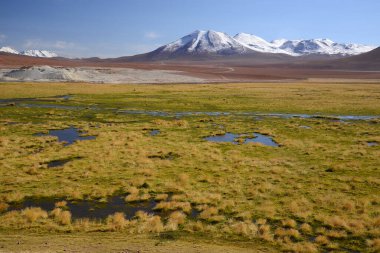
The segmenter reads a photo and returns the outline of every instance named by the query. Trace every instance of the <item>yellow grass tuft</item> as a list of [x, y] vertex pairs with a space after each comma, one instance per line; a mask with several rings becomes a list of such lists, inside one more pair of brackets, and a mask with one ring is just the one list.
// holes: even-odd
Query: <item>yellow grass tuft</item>
[[316, 237], [315, 242], [322, 245], [326, 245], [329, 244], [330, 241], [329, 240], [326, 236], [320, 235]]
[[60, 202], [56, 202], [55, 205], [56, 208], [61, 208], [66, 207], [67, 203], [66, 201], [58, 201]]
[[8, 209], [9, 205], [8, 204], [4, 202], [0, 202], [0, 213], [6, 211]]
[[303, 223], [300, 227], [300, 229], [303, 233], [310, 234], [312, 231], [312, 227], [307, 223]]
[[285, 219], [287, 220], [282, 220], [281, 222], [283, 227], [290, 228], [295, 228], [297, 225], [296, 221], [292, 219]]
[[48, 217], [48, 213], [44, 210], [39, 207], [29, 207], [31, 208], [27, 208], [21, 211], [22, 216], [23, 216], [30, 222], [34, 222], [40, 219], [45, 219]]
[[249, 238], [256, 237], [258, 233], [258, 227], [253, 223], [249, 221], [244, 221], [246, 222], [241, 222], [235, 223], [231, 225], [232, 231], [236, 234], [244, 236], [249, 237]]
[[165, 227], [166, 227], [167, 230], [174, 231], [178, 229], [178, 225], [184, 224], [185, 222], [186, 216], [187, 215], [182, 212], [178, 211], [174, 211], [176, 212], [171, 213], [169, 217], [168, 221]]
[[64, 211], [60, 208], [55, 208], [55, 209], [50, 212], [52, 213], [50, 213], [57, 222], [62, 225], [67, 225], [71, 224], [71, 212], [69, 211]]
[[111, 228], [109, 229], [116, 231], [121, 230], [127, 226], [128, 225], [128, 221], [125, 217], [124, 213], [118, 212], [117, 212], [112, 215], [109, 215], [106, 220], [107, 225]]

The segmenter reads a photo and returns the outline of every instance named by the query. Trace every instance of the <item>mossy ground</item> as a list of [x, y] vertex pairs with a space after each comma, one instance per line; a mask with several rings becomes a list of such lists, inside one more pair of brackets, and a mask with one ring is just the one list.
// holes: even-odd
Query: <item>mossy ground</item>
[[[310, 252], [324, 250], [353, 250], [374, 252], [380, 248], [380, 146], [367, 146], [370, 141], [380, 142], [380, 120], [356, 121], [342, 121], [320, 118], [307, 119], [246, 116], [242, 115], [166, 117], [117, 113], [117, 109], [175, 112], [190, 111], [284, 113], [304, 113], [328, 115], [380, 115], [380, 84], [231, 84], [199, 85], [105, 85], [83, 84], [18, 84], [2, 83], [0, 87], [0, 98], [38, 97], [46, 100], [27, 103], [78, 106], [77, 110], [12, 106], [0, 107], [0, 205], [3, 209], [0, 219], [0, 227], [3, 234], [61, 233], [68, 232], [72, 235], [89, 236], [93, 233], [148, 234], [173, 233], [178, 241], [200, 236], [239, 245], [246, 243], [262, 247], [300, 252]], [[173, 212], [181, 210], [186, 216], [178, 213], [164, 219], [138, 214], [135, 219], [127, 220], [118, 214], [104, 221], [74, 220], [67, 222], [67, 215], [62, 218], [60, 210], [45, 215], [43, 210], [6, 211], [6, 206], [27, 196], [55, 196], [71, 199], [104, 199], [117, 193], [134, 200], [159, 198], [163, 194], [173, 194], [171, 201], [162, 205]], [[243, 133], [257, 132], [270, 135], [282, 146], [275, 148], [252, 143], [242, 145], [206, 142], [203, 137], [224, 132]], [[81, 141], [66, 147], [51, 137], [33, 136], [37, 133], [71, 126], [78, 127], [98, 137], [94, 140]], [[81, 156], [55, 169], [47, 169], [48, 162]], [[188, 205], [200, 211], [196, 220], [186, 218]], [[48, 97], [73, 94], [69, 100]], [[151, 137], [149, 129], [160, 129], [160, 134]], [[173, 159], [164, 159], [170, 153]], [[310, 126], [309, 130], [300, 126]]]

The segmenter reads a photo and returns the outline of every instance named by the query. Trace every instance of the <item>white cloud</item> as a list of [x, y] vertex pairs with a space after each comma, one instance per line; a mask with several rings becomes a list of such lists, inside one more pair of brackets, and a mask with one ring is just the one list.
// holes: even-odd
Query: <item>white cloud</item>
[[4, 41], [7, 37], [5, 34], [0, 34], [0, 42]]
[[157, 33], [152, 31], [148, 32], [147, 31], [144, 35], [145, 38], [150, 39], [156, 39], [160, 37], [161, 36]]
[[25, 41], [24, 46], [25, 48], [30, 49], [71, 49], [76, 48], [76, 47], [75, 43], [64, 41], [44, 41], [40, 39], [29, 39]]

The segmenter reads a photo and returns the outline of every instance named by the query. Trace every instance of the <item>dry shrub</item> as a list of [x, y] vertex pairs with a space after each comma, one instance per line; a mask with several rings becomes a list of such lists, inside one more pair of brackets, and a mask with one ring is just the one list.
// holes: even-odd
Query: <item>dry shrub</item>
[[335, 217], [331, 217], [326, 220], [326, 223], [330, 226], [334, 228], [348, 228], [348, 226], [345, 220], [342, 218], [338, 216], [333, 216]]
[[286, 251], [298, 253], [314, 253], [319, 252], [317, 247], [312, 243], [308, 242], [301, 242], [299, 243], [291, 243], [286, 245], [285, 248]]
[[220, 207], [221, 210], [229, 211], [233, 210], [232, 209], [235, 205], [235, 201], [233, 200], [225, 200], [221, 202]]
[[[219, 203], [222, 199], [222, 198], [221, 194], [217, 193], [202, 193], [195, 196], [193, 196], [193, 200], [195, 203], [202, 204], [214, 204]], [[231, 202], [228, 203], [231, 204]]]
[[127, 202], [144, 201], [150, 199], [150, 194], [146, 193], [140, 192], [140, 190], [135, 187], [131, 187], [128, 191], [130, 194], [126, 196], [124, 200]]
[[265, 239], [263, 240], [272, 241], [273, 239], [273, 235], [271, 233], [270, 225], [261, 225], [258, 227], [258, 231], [259, 237]]
[[259, 225], [265, 225], [267, 222], [267, 220], [262, 218], [258, 218], [260, 219], [257, 219], [256, 224]]
[[0, 213], [6, 211], [8, 209], [9, 205], [8, 204], [4, 202], [0, 202]]
[[143, 211], [138, 211], [135, 213], [135, 217], [139, 220], [141, 221], [145, 221], [149, 218], [149, 214]]
[[325, 235], [329, 237], [330, 238], [343, 238], [347, 237], [347, 233], [345, 231], [339, 230], [330, 230], [326, 231]]
[[370, 240], [369, 239], [367, 243], [368, 245], [368, 246], [372, 248], [374, 251], [375, 252], [380, 252], [380, 238], [375, 238], [377, 239]]
[[303, 233], [310, 234], [312, 231], [312, 227], [307, 223], [303, 223], [300, 227], [300, 229]]
[[154, 208], [156, 210], [162, 210], [166, 211], [175, 210], [181, 210], [186, 213], [190, 213], [191, 209], [191, 204], [188, 202], [181, 202], [171, 201], [167, 202], [158, 202]]
[[109, 226], [111, 230], [113, 230], [118, 231], [116, 230], [121, 230], [127, 226], [128, 224], [128, 220], [125, 218], [124, 213], [118, 212], [117, 212], [112, 215], [109, 215], [106, 220], [107, 225]]
[[200, 221], [191, 221], [187, 223], [186, 222], [184, 229], [185, 231], [189, 232], [193, 232], [204, 231], [204, 227], [202, 222]]
[[231, 225], [231, 228], [234, 233], [240, 235], [248, 237], [256, 237], [258, 232], [258, 228], [257, 228], [256, 224], [253, 223], [249, 221], [244, 221], [246, 222], [239, 222]]
[[215, 207], [208, 207], [200, 213], [199, 218], [202, 219], [212, 222], [218, 222], [224, 220], [224, 216], [222, 215], [218, 215], [219, 213], [218, 209]]
[[291, 219], [286, 219], [288, 220], [282, 220], [281, 222], [283, 227], [290, 228], [295, 228], [297, 226], [297, 222], [295, 220]]
[[238, 213], [236, 216], [235, 214], [235, 218], [245, 221], [247, 220], [251, 220], [252, 216], [251, 212], [249, 211], [245, 211], [247, 212]]
[[149, 218], [147, 222], [150, 229], [147, 231], [151, 232], [158, 233], [162, 232], [164, 227], [160, 216], [154, 216], [150, 218]]
[[48, 217], [48, 213], [44, 210], [43, 210], [39, 207], [30, 207], [30, 208], [23, 209], [21, 213], [23, 217], [24, 217], [30, 222], [34, 222], [38, 220], [39, 219], [45, 219]]
[[183, 185], [188, 185], [189, 183], [189, 177], [186, 173], [182, 173], [178, 175], [178, 179], [180, 184]]
[[306, 199], [305, 198], [301, 198], [301, 199], [291, 201], [288, 206], [290, 212], [294, 215], [300, 217], [305, 218], [311, 214], [312, 210], [312, 206], [310, 202]]
[[85, 219], [81, 219], [75, 220], [75, 224], [74, 225], [77, 229], [78, 230], [82, 230], [87, 232], [89, 230], [91, 223], [89, 219], [87, 218], [83, 218]]
[[169, 230], [174, 231], [178, 229], [178, 225], [184, 224], [185, 222], [186, 216], [187, 215], [182, 212], [178, 211], [174, 211], [176, 212], [171, 213], [168, 220], [167, 225], [166, 223], [166, 228]]
[[66, 201], [58, 201], [60, 202], [56, 202], [55, 205], [56, 208], [62, 208], [66, 207], [67, 203]]
[[160, 201], [162, 201], [167, 200], [168, 196], [168, 194], [158, 194], [155, 198], [155, 200]]
[[54, 218], [59, 224], [63, 225], [67, 225], [71, 224], [71, 215], [70, 211], [64, 211], [60, 208], [55, 208], [55, 209], [51, 211], [50, 215], [54, 217]]
[[274, 233], [277, 236], [281, 238], [286, 237], [297, 239], [301, 236], [298, 230], [292, 228], [288, 229], [281, 228], [277, 228]]
[[140, 174], [141, 175], [146, 176], [148, 177], [153, 175], [153, 170], [149, 168], [142, 168], [144, 169], [139, 169], [136, 173], [136, 174]]
[[169, 121], [167, 120], [157, 119], [152, 122], [155, 124], [161, 126], [170, 127], [168, 126], [173, 126], [184, 127], [184, 128], [188, 127], [189, 124], [188, 123], [186, 120], [173, 120]]
[[148, 232], [159, 233], [163, 231], [164, 230], [164, 226], [161, 220], [161, 217], [159, 216], [155, 216], [147, 215], [146, 213], [142, 212], [141, 213], [137, 212], [136, 214], [137, 218], [138, 216], [139, 222], [137, 226], [137, 232], [140, 233]]
[[72, 216], [70, 211], [63, 211], [60, 216], [59, 219], [60, 224], [63, 225], [67, 225], [71, 224], [71, 218]]
[[329, 240], [326, 236], [320, 235], [315, 238], [315, 242], [322, 245], [326, 245], [329, 244]]

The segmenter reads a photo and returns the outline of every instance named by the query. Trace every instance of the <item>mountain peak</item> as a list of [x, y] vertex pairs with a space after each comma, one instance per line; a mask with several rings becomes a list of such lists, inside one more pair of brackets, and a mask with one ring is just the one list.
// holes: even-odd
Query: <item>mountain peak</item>
[[50, 58], [57, 57], [58, 55], [52, 52], [45, 50], [27, 50], [20, 53], [23, 55], [37, 57]]
[[0, 48], [0, 52], [2, 52], [14, 54], [18, 54], [20, 53], [16, 50], [8, 46], [5, 46]]
[[301, 40], [292, 40], [280, 39], [269, 42], [262, 38], [248, 33], [239, 33], [232, 37], [226, 33], [212, 30], [197, 30], [181, 38], [144, 55], [147, 59], [171, 59], [184, 57], [205, 56], [213, 56], [217, 55], [221, 56], [232, 55], [246, 55], [250, 54], [258, 56], [256, 52], [268, 54], [283, 54], [293, 56], [311, 55], [315, 54], [326, 55], [355, 55], [370, 51], [376, 47], [354, 44], [337, 43], [329, 39], [324, 38]]
[[205, 30], [196, 30], [190, 34], [183, 37], [179, 39], [160, 48], [160, 51], [170, 53], [179, 54], [177, 53], [186, 54], [204, 54], [208, 53], [221, 54], [229, 54], [242, 53], [246, 50], [244, 46], [228, 35], [228, 34], [211, 30], [203, 31]]
[[28, 50], [20, 52], [8, 46], [5, 46], [0, 48], [0, 52], [3, 52], [13, 54], [29, 56], [36, 57], [50, 58], [54, 57], [58, 57], [58, 55], [52, 52], [45, 50]]

